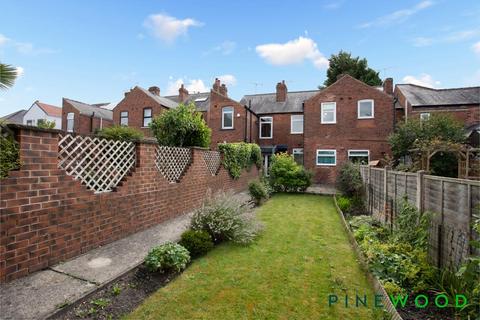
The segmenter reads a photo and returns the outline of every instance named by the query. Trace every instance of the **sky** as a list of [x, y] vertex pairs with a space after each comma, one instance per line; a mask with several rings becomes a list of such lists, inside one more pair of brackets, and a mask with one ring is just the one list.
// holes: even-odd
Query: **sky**
[[480, 0], [359, 1], [353, 0], [281, 1], [182, 1], [178, 0], [98, 1], [10, 1], [0, 0], [0, 62], [16, 66], [19, 76], [13, 88], [0, 92], [0, 115], [5, 115], [20, 109], [27, 109], [36, 100], [60, 106], [63, 96], [88, 103], [117, 102], [122, 99], [124, 92], [137, 85], [147, 88], [154, 85], [160, 87], [162, 95], [176, 94], [182, 82], [190, 92], [208, 91], [217, 76], [227, 85], [230, 96], [238, 100], [245, 94], [274, 92], [276, 83], [285, 79], [289, 91], [312, 90], [324, 82], [330, 56], [342, 50], [367, 59], [370, 67], [380, 72], [381, 78], [393, 77], [395, 83], [413, 83], [438, 88], [480, 85]]

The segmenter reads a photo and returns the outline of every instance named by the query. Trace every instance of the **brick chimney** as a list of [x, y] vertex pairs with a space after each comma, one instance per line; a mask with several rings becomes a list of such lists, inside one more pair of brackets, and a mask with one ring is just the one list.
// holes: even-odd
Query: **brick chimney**
[[388, 94], [392, 95], [393, 93], [393, 78], [386, 78], [383, 82], [383, 91]]
[[184, 102], [188, 99], [189, 92], [188, 91], [184, 86], [184, 84], [181, 84], [181, 87], [179, 89], [179, 101], [183, 103]]
[[225, 84], [221, 84], [221, 85], [219, 89], [219, 93], [224, 96], [227, 97], [228, 97], [228, 90]]
[[218, 92], [219, 92], [220, 86], [220, 80], [217, 78], [215, 78], [215, 81], [212, 87], [213, 91]]
[[287, 93], [287, 87], [284, 80], [281, 81], [283, 82], [278, 82], [276, 86], [276, 101], [278, 102], [282, 102], [286, 101]]
[[156, 86], [153, 86], [148, 89], [148, 91], [154, 95], [159, 96], [160, 96], [160, 88]]

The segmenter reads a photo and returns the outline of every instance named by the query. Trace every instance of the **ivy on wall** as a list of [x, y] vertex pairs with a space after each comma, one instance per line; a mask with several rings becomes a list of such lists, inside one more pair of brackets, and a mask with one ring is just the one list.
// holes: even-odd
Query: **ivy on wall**
[[229, 173], [234, 179], [238, 179], [240, 176], [243, 169], [249, 170], [253, 164], [260, 168], [262, 163], [260, 147], [256, 144], [248, 143], [242, 143], [224, 143], [218, 145], [219, 150], [223, 153], [223, 158], [222, 163]]
[[11, 170], [18, 169], [20, 165], [18, 144], [16, 142], [13, 137], [13, 133], [4, 124], [0, 124], [0, 179], [5, 178]]

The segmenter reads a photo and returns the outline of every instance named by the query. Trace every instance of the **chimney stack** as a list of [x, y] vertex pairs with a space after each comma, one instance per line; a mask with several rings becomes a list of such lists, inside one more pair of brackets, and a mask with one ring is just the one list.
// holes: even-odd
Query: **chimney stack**
[[188, 98], [189, 93], [187, 89], [184, 86], [184, 84], [181, 84], [181, 87], [179, 89], [179, 100], [181, 103], [185, 102]]
[[148, 91], [154, 95], [159, 96], [160, 96], [160, 88], [156, 86], [153, 86], [148, 89]]
[[388, 94], [392, 95], [393, 93], [393, 78], [386, 78], [383, 83], [383, 91]]
[[215, 78], [215, 81], [212, 87], [213, 89], [213, 91], [218, 92], [219, 92], [220, 86], [220, 80], [217, 78]]
[[278, 82], [276, 86], [276, 101], [278, 102], [282, 102], [286, 101], [287, 93], [287, 87], [284, 80], [281, 81], [283, 82]]
[[224, 96], [227, 97], [228, 97], [228, 90], [225, 84], [221, 84], [221, 85], [219, 89], [219, 93]]

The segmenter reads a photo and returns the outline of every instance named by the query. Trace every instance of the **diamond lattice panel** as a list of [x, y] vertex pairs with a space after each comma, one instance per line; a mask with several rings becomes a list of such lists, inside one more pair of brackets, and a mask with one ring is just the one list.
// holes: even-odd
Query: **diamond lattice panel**
[[220, 152], [216, 151], [204, 151], [203, 154], [203, 158], [206, 165], [212, 175], [216, 175], [217, 174], [220, 167], [221, 161], [221, 157]]
[[170, 182], [178, 182], [183, 174], [186, 170], [190, 163], [192, 157], [190, 148], [169, 147], [165, 146], [159, 146], [156, 151], [156, 159], [155, 163], [157, 168], [164, 177]]

